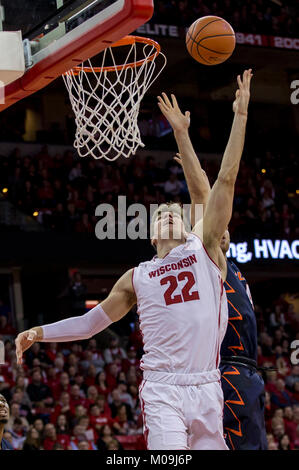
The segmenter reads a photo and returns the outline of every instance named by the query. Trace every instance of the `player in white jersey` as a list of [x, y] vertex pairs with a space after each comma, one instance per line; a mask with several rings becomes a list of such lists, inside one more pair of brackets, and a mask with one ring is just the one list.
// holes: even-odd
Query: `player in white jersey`
[[[80, 340], [90, 338], [124, 316], [137, 303], [144, 343], [144, 354], [142, 362], [144, 378], [140, 391], [140, 395], [144, 416], [144, 429], [149, 449], [227, 449], [223, 436], [222, 414], [223, 406], [223, 397], [218, 366], [220, 345], [226, 329], [227, 319], [227, 305], [223, 282], [226, 276], [226, 265], [223, 261], [220, 246], [222, 235], [231, 217], [234, 188], [240, 162], [245, 135], [245, 125], [240, 113], [236, 112], [229, 143], [225, 151], [218, 177], [210, 193], [204, 218], [194, 227], [192, 234], [186, 232], [179, 205], [164, 205], [157, 210], [152, 221], [154, 234], [151, 241], [158, 253], [152, 260], [126, 272], [117, 282], [106, 299], [84, 315], [33, 328], [18, 335], [16, 339], [16, 350], [18, 363], [22, 363], [22, 355], [35, 341], [52, 342]], [[235, 109], [242, 100], [249, 100], [250, 71], [245, 71], [243, 81], [238, 77], [239, 91], [236, 97]], [[185, 123], [190, 121], [187, 113], [184, 122], [184, 131], [176, 130], [175, 136], [181, 153], [189, 151], [191, 144]], [[159, 106], [168, 106], [169, 99], [164, 94], [164, 100], [160, 99]]]

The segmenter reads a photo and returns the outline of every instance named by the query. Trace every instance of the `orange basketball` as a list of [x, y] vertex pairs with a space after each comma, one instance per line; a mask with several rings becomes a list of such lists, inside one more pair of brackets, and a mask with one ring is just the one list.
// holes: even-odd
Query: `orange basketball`
[[236, 41], [234, 31], [230, 24], [222, 18], [215, 16], [205, 16], [195, 21], [188, 30], [186, 36], [186, 44], [188, 51], [195, 60], [205, 65], [216, 65], [225, 61], [230, 57], [234, 50]]

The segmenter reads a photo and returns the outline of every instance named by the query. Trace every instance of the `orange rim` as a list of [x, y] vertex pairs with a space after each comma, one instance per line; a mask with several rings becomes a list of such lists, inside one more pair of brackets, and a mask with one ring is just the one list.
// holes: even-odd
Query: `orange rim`
[[[157, 50], [148, 57], [135, 62], [131, 62], [131, 63], [113, 66], [97, 67], [83, 67], [77, 66], [71, 69], [74, 75], [76, 75], [83, 70], [87, 73], [91, 73], [93, 72], [97, 73], [106, 72], [113, 72], [123, 70], [128, 68], [139, 67], [145, 62], [153, 61], [160, 52], [161, 48], [157, 42], [152, 39], [144, 37], [134, 36], [129, 35], [108, 46], [113, 48], [118, 47], [129, 45], [136, 43], [140, 43], [152, 46]], [[71, 71], [64, 74], [65, 75]]]

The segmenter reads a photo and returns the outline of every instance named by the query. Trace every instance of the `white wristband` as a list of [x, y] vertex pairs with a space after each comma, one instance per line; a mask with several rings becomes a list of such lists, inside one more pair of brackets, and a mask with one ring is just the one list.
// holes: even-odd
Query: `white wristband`
[[76, 317], [73, 317], [50, 324], [42, 326], [43, 334], [42, 342], [62, 342], [87, 339], [104, 330], [113, 322], [104, 311], [100, 304], [99, 304], [84, 315]]

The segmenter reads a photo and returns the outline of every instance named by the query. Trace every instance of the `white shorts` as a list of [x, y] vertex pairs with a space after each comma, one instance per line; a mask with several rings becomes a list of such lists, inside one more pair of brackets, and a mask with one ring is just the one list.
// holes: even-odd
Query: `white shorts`
[[[144, 433], [148, 450], [228, 450], [223, 435], [223, 407], [224, 403], [219, 370], [197, 374], [172, 374], [150, 371], [144, 371], [144, 379], [140, 387], [140, 397], [143, 415]], [[181, 385], [184, 381], [187, 385]]]

